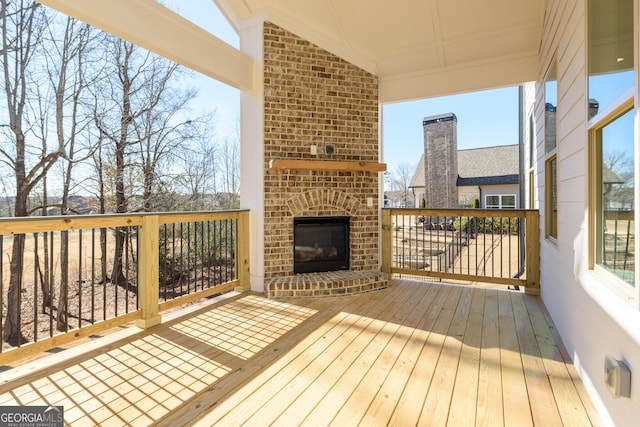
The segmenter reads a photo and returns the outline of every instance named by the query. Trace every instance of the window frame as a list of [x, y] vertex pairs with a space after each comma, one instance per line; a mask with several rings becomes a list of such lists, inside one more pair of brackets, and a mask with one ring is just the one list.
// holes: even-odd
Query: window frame
[[[513, 194], [488, 194], [484, 195], [484, 202], [485, 209], [516, 209], [517, 205], [517, 198], [515, 193]], [[504, 208], [503, 199], [505, 197], [514, 197], [514, 202], [513, 207], [509, 206]], [[498, 206], [489, 206], [487, 202], [487, 197], [498, 197]]]
[[[557, 153], [558, 151], [558, 142], [559, 129], [557, 117], [558, 107], [559, 81], [557, 77], [557, 56], [555, 53], [545, 74], [543, 83], [544, 93], [543, 113], [544, 139], [543, 143], [544, 157], [544, 176], [545, 180], [544, 185], [545, 190], [544, 209], [545, 238], [557, 246], [558, 234], [558, 193], [559, 188], [557, 180], [559, 168]], [[555, 82], [556, 118], [555, 123], [555, 143], [553, 147], [548, 150], [547, 132], [549, 124], [547, 118], [547, 101], [550, 99], [548, 95], [549, 83], [553, 81]], [[551, 164], [555, 161], [555, 184], [553, 181], [554, 175], [551, 169]], [[556, 202], [555, 211], [553, 204], [554, 199]]]
[[527, 138], [529, 160], [528, 165], [529, 176], [528, 183], [528, 201], [527, 205], [529, 209], [535, 209], [535, 187], [534, 183], [536, 162], [536, 140], [535, 117], [535, 103], [529, 114]]
[[528, 208], [531, 209], [535, 209], [535, 192], [534, 179], [535, 175], [533, 170], [529, 170], [529, 193]]
[[[557, 244], [558, 234], [558, 184], [557, 180], [558, 176], [558, 163], [556, 151], [554, 150], [545, 160], [545, 237], [549, 240]], [[554, 173], [552, 164], [555, 162], [555, 175]]]
[[[602, 178], [599, 174], [599, 166], [603, 161], [598, 139], [598, 132], [606, 126], [613, 122], [631, 109], [634, 115], [633, 143], [634, 151], [634, 231], [636, 238], [634, 250], [635, 254], [635, 266], [640, 262], [639, 245], [636, 237], [640, 234], [639, 213], [637, 207], [640, 200], [640, 163], [637, 159], [640, 148], [639, 104], [640, 100], [640, 40], [639, 36], [640, 28], [640, 2], [636, 0], [633, 3], [633, 75], [632, 84], [601, 110], [591, 117], [589, 115], [589, 99], [591, 95], [589, 89], [590, 71], [588, 64], [585, 68], [586, 88], [587, 101], [585, 107], [588, 166], [588, 197], [587, 201], [588, 215], [588, 243], [587, 266], [589, 271], [596, 276], [596, 280], [615, 294], [633, 305], [636, 309], [640, 308], [640, 271], [636, 268], [634, 272], [634, 285], [629, 284], [612, 272], [597, 264], [598, 250], [598, 244], [602, 244], [599, 232], [603, 228], [598, 223], [599, 208], [602, 204], [600, 185]], [[589, 64], [590, 51], [588, 30], [589, 26], [589, 12], [587, 4], [587, 11], [585, 15], [587, 22], [587, 33], [585, 47], [586, 63]]]
[[[602, 204], [602, 197], [600, 189], [601, 173], [599, 173], [602, 157], [601, 142], [598, 136], [599, 131], [629, 111], [637, 108], [635, 104], [634, 89], [630, 87], [622, 94], [605, 110], [599, 113], [588, 122], [588, 137], [589, 175], [588, 190], [589, 194], [588, 205], [588, 224], [589, 228], [588, 245], [588, 268], [607, 278], [605, 282], [613, 287], [616, 292], [627, 298], [636, 299], [638, 286], [637, 271], [635, 273], [635, 280], [633, 285], [626, 282], [621, 278], [598, 264], [598, 254], [599, 248], [602, 244], [601, 233], [601, 217], [600, 208]], [[637, 187], [638, 178], [637, 173], [639, 161], [635, 161], [634, 187]], [[637, 237], [638, 211], [634, 210], [634, 226]], [[637, 135], [634, 141], [634, 148], [637, 154]], [[638, 244], [636, 239], [636, 248]]]

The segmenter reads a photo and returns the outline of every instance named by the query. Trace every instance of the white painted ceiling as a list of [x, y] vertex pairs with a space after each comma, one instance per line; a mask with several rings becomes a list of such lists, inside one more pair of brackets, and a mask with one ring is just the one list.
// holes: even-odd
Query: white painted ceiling
[[[388, 103], [520, 84], [540, 78], [539, 51], [544, 19], [545, 0], [210, 0], [215, 2], [236, 30], [241, 31], [264, 19], [268, 20], [368, 71], [379, 76], [381, 102]], [[256, 68], [251, 56], [240, 52], [153, 0], [40, 0], [45, 4], [242, 90], [253, 90]]]
[[[434, 83], [444, 78], [441, 74], [451, 70], [452, 75], [472, 80], [456, 89], [450, 89], [451, 83], [442, 88], [449, 92], [461, 92], [475, 86], [504, 86], [520, 83], [537, 78], [537, 59], [543, 27], [545, 0], [214, 0], [237, 28], [255, 17], [263, 17], [380, 76], [381, 85], [398, 83], [403, 80], [427, 84], [429, 75], [435, 77]], [[483, 76], [490, 72], [497, 74], [488, 79]], [[426, 92], [439, 92], [436, 87]]]

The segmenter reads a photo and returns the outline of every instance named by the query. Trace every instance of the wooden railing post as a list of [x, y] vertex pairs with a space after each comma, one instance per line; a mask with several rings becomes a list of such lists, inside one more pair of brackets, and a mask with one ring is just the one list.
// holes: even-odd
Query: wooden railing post
[[387, 274], [388, 278], [391, 279], [392, 261], [393, 254], [392, 241], [392, 221], [391, 210], [387, 209], [381, 209], [381, 259], [382, 257], [381, 268], [382, 272]]
[[238, 220], [237, 256], [236, 258], [239, 286], [235, 287], [235, 291], [240, 292], [248, 291], [251, 288], [250, 283], [250, 212], [246, 211], [244, 212], [240, 212]]
[[139, 304], [142, 311], [142, 318], [136, 322], [139, 327], [145, 329], [161, 323], [161, 317], [159, 314], [159, 277], [158, 273], [159, 257], [159, 217], [156, 215], [145, 215], [142, 220], [142, 224], [139, 229], [138, 234], [139, 243], [138, 280]]
[[539, 211], [527, 211], [525, 215], [525, 231], [526, 253], [526, 280], [525, 293], [531, 295], [540, 295], [540, 240], [539, 215]]

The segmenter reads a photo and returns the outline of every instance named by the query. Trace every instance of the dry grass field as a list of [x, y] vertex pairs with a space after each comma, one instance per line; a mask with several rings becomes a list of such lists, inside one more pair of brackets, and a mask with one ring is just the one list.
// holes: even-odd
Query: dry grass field
[[[61, 240], [64, 236], [60, 232], [31, 234], [26, 236], [22, 269], [20, 300], [20, 320], [24, 342], [41, 340], [63, 332], [136, 311], [138, 307], [137, 282], [137, 236], [134, 231], [126, 235], [124, 250], [124, 274], [127, 280], [116, 284], [111, 282], [115, 250], [115, 229], [107, 229], [105, 243], [101, 245], [99, 229], [68, 232], [68, 257], [61, 259]], [[165, 301], [200, 290], [211, 288], [235, 279], [235, 266], [232, 250], [225, 246], [215, 246], [226, 234], [197, 234], [192, 227], [191, 233], [176, 229], [162, 241], [161, 256], [165, 261], [159, 265], [159, 281], [160, 301]], [[2, 284], [2, 322], [6, 319], [12, 248], [15, 240], [11, 237], [5, 237], [2, 242], [2, 264], [0, 272], [0, 280]], [[44, 304], [44, 294], [51, 283], [53, 300], [48, 304]], [[62, 268], [66, 265], [68, 272], [66, 283], [62, 281]], [[60, 301], [63, 289], [67, 289], [67, 299]], [[61, 325], [57, 320], [61, 313], [67, 315], [62, 317]], [[3, 349], [11, 348], [5, 343]]]
[[[43, 233], [26, 235], [25, 240], [24, 257], [22, 261], [22, 281], [20, 297], [22, 333], [24, 338], [29, 341], [47, 338], [59, 332], [90, 324], [136, 310], [137, 306], [137, 297], [132, 286], [124, 283], [117, 286], [104, 279], [110, 275], [113, 262], [114, 246], [114, 235], [108, 233], [106, 245], [106, 262], [103, 263], [99, 231], [76, 231], [68, 232], [68, 258], [66, 262], [68, 270], [68, 280], [66, 284], [68, 299], [59, 307], [61, 290], [65, 285], [61, 280], [62, 263], [60, 252], [62, 233], [47, 233], [48, 250], [45, 254], [45, 238]], [[4, 237], [2, 247], [2, 266], [0, 272], [2, 283], [2, 314], [4, 323], [7, 310], [11, 258], [14, 239], [10, 237]], [[135, 265], [132, 261], [135, 254], [129, 253], [128, 268], [125, 273], [131, 283], [135, 283]], [[56, 318], [61, 311], [67, 311], [67, 323], [58, 331]], [[49, 305], [44, 305], [44, 295], [49, 283], [52, 287], [53, 299]], [[10, 348], [5, 342], [2, 349]], [[45, 268], [45, 258], [48, 264]]]

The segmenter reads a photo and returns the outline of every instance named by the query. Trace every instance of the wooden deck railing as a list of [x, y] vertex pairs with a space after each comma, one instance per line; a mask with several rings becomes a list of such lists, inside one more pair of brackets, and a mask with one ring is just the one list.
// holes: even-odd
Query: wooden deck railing
[[161, 322], [159, 313], [172, 307], [233, 289], [245, 290], [249, 288], [249, 211], [212, 211], [208, 212], [12, 218], [0, 219], [0, 275], [2, 316], [0, 320], [0, 334], [3, 344], [0, 353], [0, 364], [73, 341], [135, 320], [141, 327], [149, 327]]
[[520, 286], [525, 286], [525, 293], [539, 294], [539, 212], [534, 210], [454, 209], [382, 209], [382, 270], [388, 274], [400, 274]]

